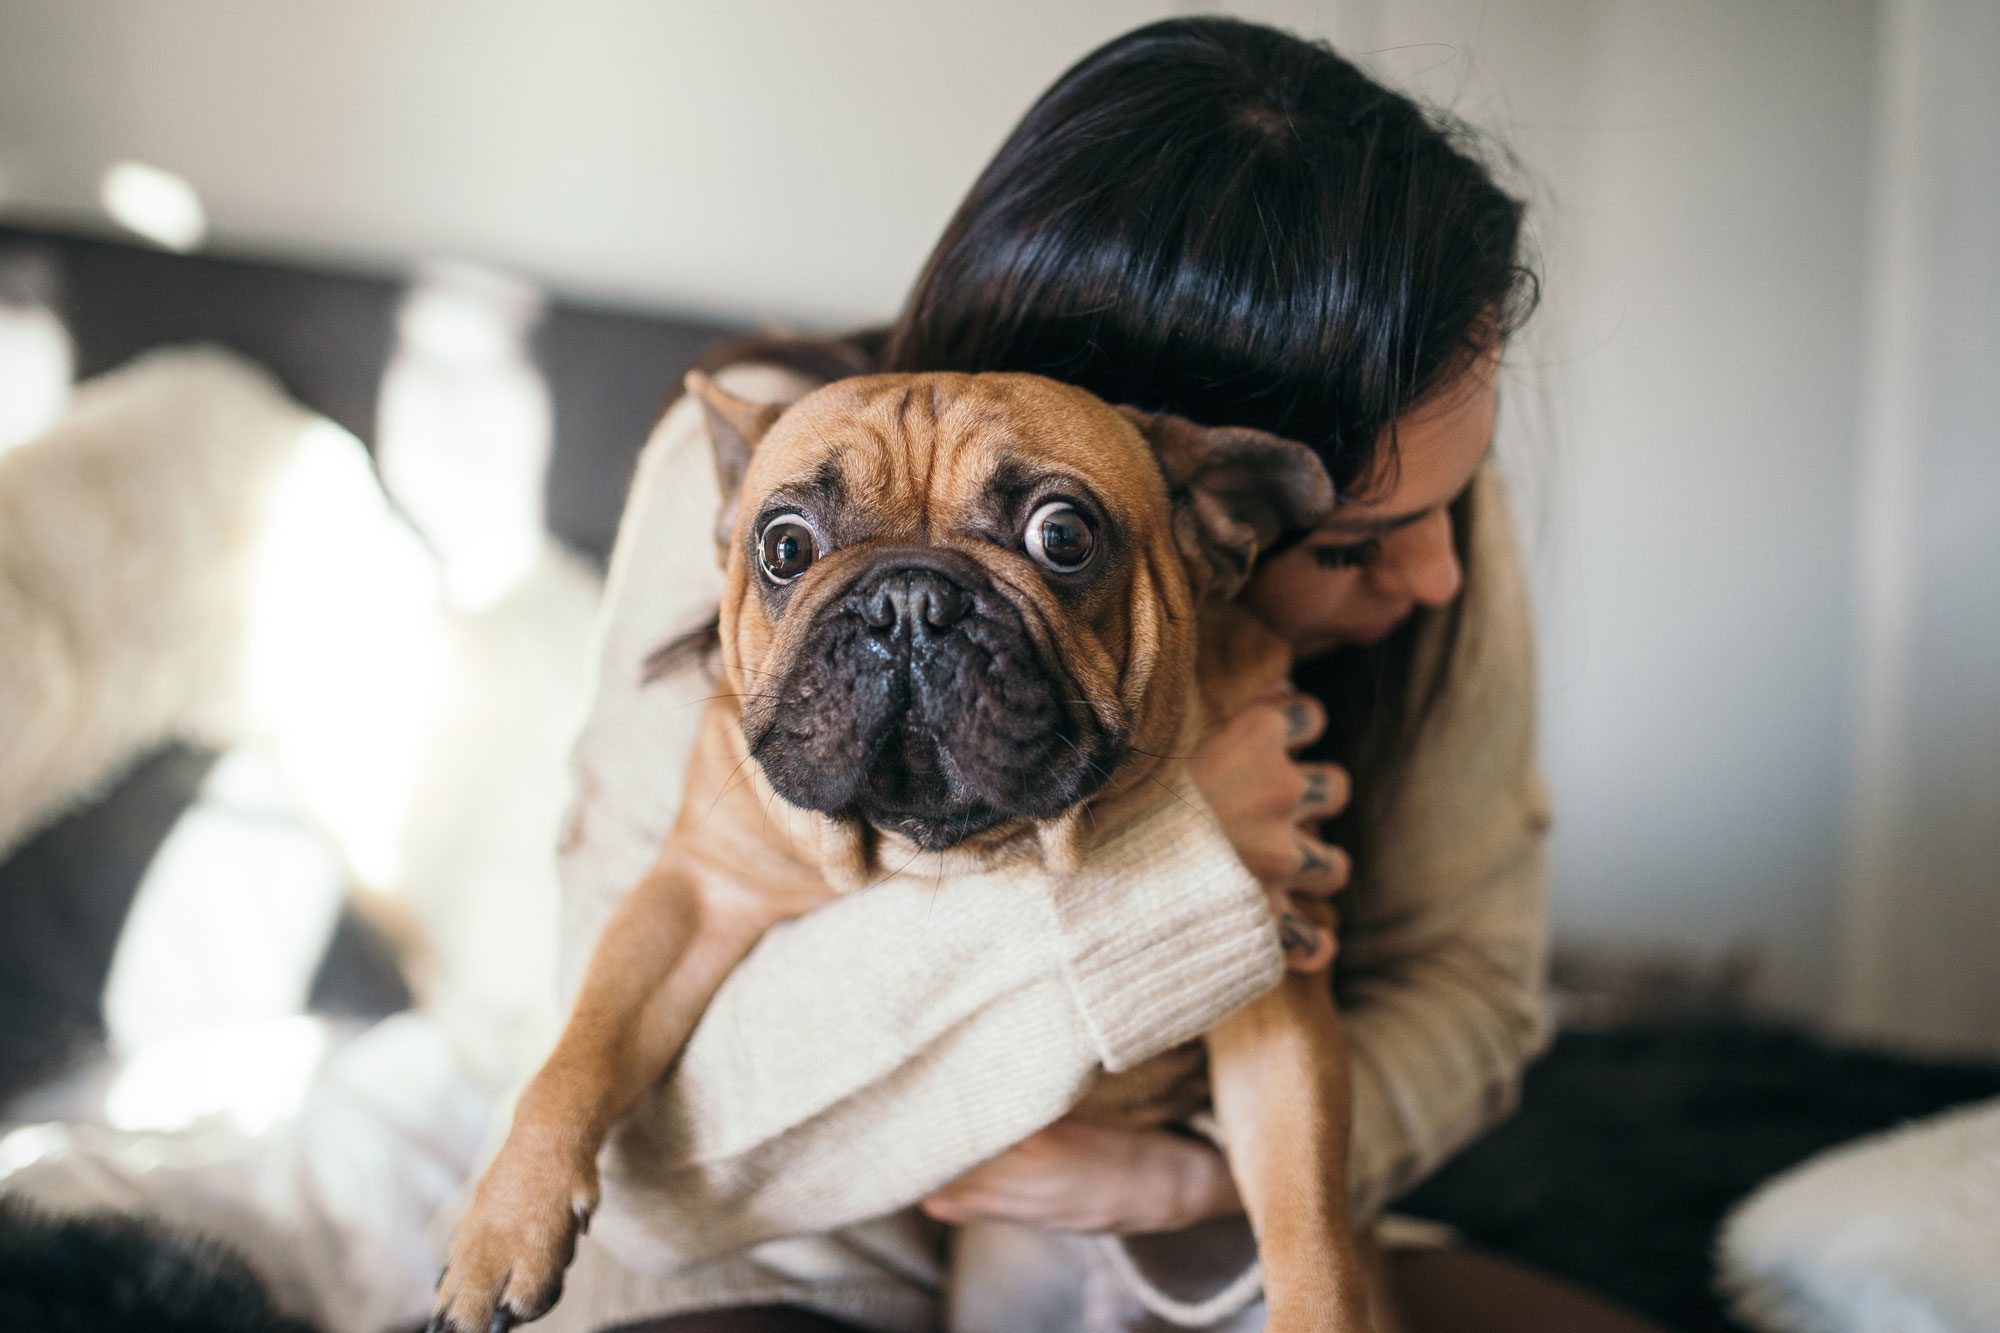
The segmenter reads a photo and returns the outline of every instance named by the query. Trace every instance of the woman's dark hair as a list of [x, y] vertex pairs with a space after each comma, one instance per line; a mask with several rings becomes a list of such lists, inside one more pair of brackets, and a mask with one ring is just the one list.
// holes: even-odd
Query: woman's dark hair
[[1457, 143], [1458, 134], [1319, 44], [1239, 20], [1207, 18], [1161, 21], [1112, 40], [1070, 68], [1032, 107], [976, 181], [933, 251], [887, 343], [884, 369], [1028, 370], [1077, 384], [1107, 399], [1214, 423], [1258, 426], [1305, 442], [1318, 450], [1342, 492], [1370, 479], [1381, 431], [1520, 321], [1536, 288], [1518, 259], [1522, 210]]
[[[1160, 21], [1112, 40], [1071, 67], [1035, 103], [978, 178], [941, 237], [879, 354], [884, 371], [1031, 371], [1079, 385], [1107, 400], [1211, 423], [1259, 427], [1307, 443], [1321, 456], [1341, 493], [1370, 488], [1394, 473], [1393, 423], [1509, 334], [1534, 305], [1537, 283], [1520, 259], [1522, 208], [1461, 145], [1465, 133], [1378, 84], [1328, 48], [1264, 26], [1217, 17]], [[1299, 681], [1329, 705], [1328, 751], [1361, 768], [1356, 791], [1382, 793], [1436, 696], [1455, 636], [1455, 609], [1419, 615], [1377, 650], [1341, 652], [1303, 668]], [[1414, 680], [1422, 623], [1444, 616], [1445, 647], [1428, 682]], [[1462, 503], [1452, 517], [1462, 552], [1469, 518]]]

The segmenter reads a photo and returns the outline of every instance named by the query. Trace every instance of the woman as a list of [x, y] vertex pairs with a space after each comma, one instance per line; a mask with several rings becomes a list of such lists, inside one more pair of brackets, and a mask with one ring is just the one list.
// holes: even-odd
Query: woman
[[[645, 1153], [613, 1155], [643, 1181], [635, 1195], [740, 1191], [744, 1214], [809, 1209], [827, 1192], [796, 1184], [845, 1150], [861, 1163], [839, 1193], [895, 1192], [1019, 1109], [1021, 1132], [988, 1142], [983, 1164], [895, 1216], [814, 1238], [722, 1254], [785, 1226], [690, 1237], [632, 1203], [622, 1257], [586, 1244], [557, 1318], [673, 1329], [935, 1324], [943, 1311], [940, 1221], [961, 1226], [950, 1317], [956, 1328], [1143, 1326], [1153, 1316], [1248, 1329], [1259, 1322], [1247, 1235], [1220, 1154], [1196, 1137], [1059, 1123], [1002, 1152], [1097, 1066], [1121, 1069], [1198, 1032], [1276, 978], [1277, 939], [1259, 893], [1325, 895], [1354, 867], [1334, 974], [1355, 1064], [1354, 1197], [1369, 1216], [1494, 1120], [1544, 1037], [1542, 835], [1548, 816], [1532, 755], [1532, 677], [1519, 568], [1487, 455], [1505, 338], [1532, 305], [1518, 205], [1408, 101], [1325, 50], [1266, 28], [1226, 20], [1172, 20], [1115, 39], [1068, 71], [1031, 109], [970, 192], [886, 338], [857, 340], [848, 370], [1033, 370], [1154, 411], [1259, 427], [1311, 444], [1343, 500], [1326, 525], [1265, 559], [1246, 596], [1296, 646], [1301, 693], [1250, 709], [1194, 761], [1193, 776], [1220, 826], [1167, 809], [1139, 849], [1099, 851], [1088, 891], [1056, 902], [1047, 944], [981, 960], [1000, 998], [975, 999], [889, 1052], [836, 1015], [855, 990], [904, 1000], [927, 983], [867, 946], [869, 913], [893, 913], [893, 891], [856, 895], [793, 923], [718, 998], [704, 1031], [791, 1033], [821, 1064], [778, 1051], [752, 1076], [697, 1036], [676, 1075], [679, 1108], [639, 1133], [648, 1153], [676, 1152], [712, 1120], [754, 1147], [692, 1146], [658, 1171]], [[691, 406], [670, 414], [647, 451], [614, 564], [603, 693], [579, 751], [579, 799], [565, 867], [571, 976], [608, 904], [644, 871], [679, 794], [658, 769], [675, 752], [669, 706], [631, 693], [633, 672], [705, 590], [681, 580], [710, 504], [686, 460], [698, 452]], [[1616, 1329], [1622, 1316], [1520, 1278], [1508, 1298], [1524, 1323], [1425, 1302], [1448, 1288], [1439, 1258], [1394, 1260], [1387, 1283], [1410, 1328]], [[1044, 1065], [980, 1083], [992, 1063], [977, 1043], [1038, 1003], [1026, 1030], [1053, 1034]], [[883, 1072], [807, 1103], [789, 1120], [769, 1108], [786, 1057], [824, 1082], [828, 1069]], [[648, 1246], [712, 1262], [671, 1278], [641, 1272]], [[838, 974], [800, 979], [800, 960], [843, 954]], [[1155, 934], [1099, 948], [1104, 935], [1145, 921]], [[671, 611], [645, 571], [677, 570]], [[774, 397], [810, 387], [762, 369]]]

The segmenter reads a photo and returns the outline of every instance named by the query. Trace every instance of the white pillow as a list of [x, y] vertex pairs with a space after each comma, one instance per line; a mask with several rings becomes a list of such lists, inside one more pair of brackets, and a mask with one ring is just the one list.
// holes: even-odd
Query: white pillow
[[138, 755], [170, 738], [225, 745], [241, 730], [240, 682], [247, 607], [268, 504], [313, 417], [289, 401], [270, 376], [241, 359], [210, 348], [158, 351], [76, 389], [65, 415], [42, 435], [0, 455], [0, 736], [0, 856], [108, 781]]
[[1970, 1106], [1823, 1153], [1766, 1184], [1735, 1210], [1724, 1226], [1721, 1243], [1721, 1282], [1742, 1322], [1767, 1333], [1972, 1333], [2000, 1329], [2000, 1099]]

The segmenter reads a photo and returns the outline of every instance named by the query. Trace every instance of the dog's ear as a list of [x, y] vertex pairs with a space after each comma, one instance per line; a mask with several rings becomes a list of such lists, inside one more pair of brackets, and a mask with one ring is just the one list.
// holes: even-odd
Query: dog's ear
[[1194, 580], [1197, 598], [1211, 594], [1227, 599], [1241, 590], [1258, 556], [1283, 535], [1316, 526], [1332, 510], [1334, 489], [1321, 461], [1302, 444], [1259, 430], [1241, 427], [1206, 427], [1175, 415], [1146, 413], [1130, 407], [1119, 408], [1155, 449], [1174, 507], [1175, 536]]
[[710, 376], [698, 370], [690, 370], [684, 380], [687, 392], [701, 401], [712, 448], [721, 501], [715, 534], [718, 550], [726, 550], [736, 515], [742, 486], [753, 449], [787, 408], [782, 404], [748, 402], [728, 392]]

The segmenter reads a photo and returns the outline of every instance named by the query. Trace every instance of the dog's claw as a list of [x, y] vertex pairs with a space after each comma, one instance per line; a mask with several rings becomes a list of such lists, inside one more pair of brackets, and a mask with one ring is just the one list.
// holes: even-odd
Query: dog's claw
[[502, 1333], [545, 1316], [561, 1297], [565, 1273], [596, 1202], [597, 1184], [593, 1164], [529, 1153], [510, 1154], [502, 1150], [453, 1237], [445, 1272], [441, 1275], [429, 1333]]

